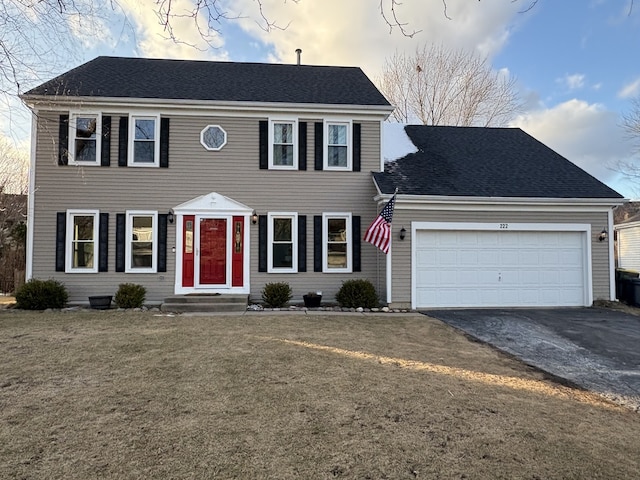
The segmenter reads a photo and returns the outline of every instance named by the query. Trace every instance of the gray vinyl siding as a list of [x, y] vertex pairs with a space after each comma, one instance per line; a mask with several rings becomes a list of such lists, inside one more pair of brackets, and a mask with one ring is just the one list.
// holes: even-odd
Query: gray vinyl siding
[[[608, 242], [599, 242], [596, 237], [608, 223], [608, 212], [554, 212], [548, 211], [526, 212], [467, 211], [437, 210], [422, 211], [416, 210], [407, 210], [397, 203], [393, 219], [392, 280], [392, 306], [409, 306], [411, 302], [411, 221], [424, 222], [464, 222], [487, 223], [550, 223], [573, 224], [591, 224], [592, 233], [591, 246], [592, 275], [593, 295], [594, 300], [601, 299], [610, 299], [610, 290], [609, 283], [610, 273], [608, 259], [609, 246]], [[398, 240], [399, 232], [403, 225], [407, 231], [405, 241]]]
[[[115, 273], [115, 230], [116, 214], [132, 210], [151, 210], [166, 213], [175, 206], [204, 194], [216, 192], [242, 203], [262, 214], [279, 211], [296, 212], [307, 217], [307, 273], [271, 274], [258, 272], [258, 225], [250, 225], [250, 267], [251, 297], [259, 301], [262, 288], [266, 282], [288, 281], [294, 290], [294, 299], [300, 300], [304, 292], [320, 290], [331, 300], [344, 280], [351, 278], [370, 278], [384, 297], [385, 280], [384, 263], [373, 246], [362, 242], [361, 255], [362, 271], [351, 274], [326, 274], [313, 272], [313, 216], [328, 212], [348, 212], [361, 217], [361, 235], [377, 213], [373, 197], [377, 194], [371, 178], [371, 171], [378, 171], [380, 166], [380, 121], [362, 121], [361, 172], [314, 171], [314, 121], [322, 121], [322, 117], [298, 119], [307, 122], [307, 171], [259, 170], [259, 120], [267, 120], [268, 116], [237, 117], [170, 115], [169, 168], [118, 167], [118, 122], [127, 112], [102, 112], [112, 117], [110, 167], [57, 166], [59, 115], [69, 112], [42, 112], [38, 118], [34, 205], [33, 278], [57, 278], [69, 288], [71, 303], [87, 302], [87, 295], [115, 293], [119, 283], [127, 282], [139, 283], [147, 287], [147, 300], [153, 304], [174, 293], [176, 253], [171, 252], [175, 242], [176, 223], [167, 225], [167, 272], [154, 274]], [[56, 213], [69, 209], [96, 209], [109, 214], [108, 272], [85, 274], [55, 272]], [[208, 125], [219, 125], [227, 132], [227, 144], [219, 151], [208, 151], [200, 144], [200, 132]]]

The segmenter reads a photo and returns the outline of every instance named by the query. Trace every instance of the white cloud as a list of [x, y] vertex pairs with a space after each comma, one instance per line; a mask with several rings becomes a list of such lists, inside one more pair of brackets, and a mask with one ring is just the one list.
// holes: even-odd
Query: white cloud
[[640, 77], [633, 81], [623, 86], [623, 87], [618, 93], [619, 98], [631, 98], [640, 95]]
[[570, 90], [574, 90], [579, 89], [583, 87], [585, 83], [585, 74], [574, 74], [570, 75], [568, 74], [563, 77], [558, 79], [557, 78], [557, 82], [562, 84], [566, 86]]
[[110, 43], [109, 29], [103, 19], [96, 16], [86, 16], [75, 13], [69, 15], [66, 19], [71, 32], [80, 42], [83, 48], [88, 49], [96, 46], [96, 43]]
[[284, 31], [274, 30], [267, 33], [253, 20], [260, 17], [255, 0], [235, 0], [234, 5], [235, 13], [247, 16], [239, 23], [248, 34], [273, 48], [273, 61], [295, 63], [295, 48], [303, 49], [302, 62], [310, 64], [343, 65], [358, 65], [373, 78], [378, 75], [386, 57], [391, 56], [396, 50], [413, 51], [422, 43], [435, 42], [451, 48], [472, 50], [484, 55], [494, 55], [509, 38], [510, 25], [520, 6], [498, 0], [489, 0], [481, 2], [448, 2], [447, 19], [442, 2], [404, 2], [396, 6], [396, 12], [401, 22], [407, 22], [406, 29], [410, 31], [420, 30], [412, 39], [395, 30], [392, 34], [380, 13], [377, 2], [333, 0], [311, 1], [297, 3], [278, 0], [264, 0], [263, 5], [267, 16], [282, 26], [289, 25]]
[[[171, 22], [174, 35], [180, 42], [170, 40], [170, 33], [161, 23], [161, 19], [154, 13], [158, 7], [154, 0], [122, 0], [119, 4], [123, 11], [136, 28], [137, 44], [139, 55], [144, 57], [189, 59], [226, 60], [228, 56], [223, 48], [224, 42], [222, 37], [214, 32], [209, 42], [217, 48], [211, 48], [211, 45], [204, 40], [191, 15], [194, 10], [194, 6], [192, 0], [173, 0], [171, 6], [173, 15]], [[198, 19], [199, 25], [207, 25], [202, 13]]]
[[569, 160], [600, 180], [615, 188], [621, 180], [621, 175], [617, 169], [620, 162], [626, 161], [632, 157], [632, 148], [625, 138], [624, 133], [618, 124], [618, 115], [598, 104], [590, 104], [581, 100], [573, 99], [550, 108], [542, 108], [518, 116], [511, 125], [519, 127]]

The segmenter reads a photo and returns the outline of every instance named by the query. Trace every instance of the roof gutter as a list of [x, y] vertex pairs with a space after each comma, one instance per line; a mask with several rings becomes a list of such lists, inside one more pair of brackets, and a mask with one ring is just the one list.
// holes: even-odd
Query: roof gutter
[[105, 106], [112, 110], [120, 108], [127, 110], [134, 108], [209, 110], [214, 109], [240, 111], [299, 111], [342, 113], [367, 113], [388, 116], [395, 108], [390, 105], [323, 104], [303, 103], [269, 102], [229, 101], [182, 99], [163, 99], [118, 97], [68, 96], [46, 95], [21, 95], [21, 99], [30, 106], [37, 106], [42, 110], [55, 110], [61, 107], [78, 108], [87, 108], [93, 106]]
[[[396, 206], [400, 205], [404, 208], [411, 209], [423, 209], [428, 206], [441, 207], [445, 205], [463, 207], [469, 209], [475, 209], [489, 205], [500, 207], [519, 207], [523, 206], [556, 207], [570, 206], [599, 207], [611, 208], [626, 203], [630, 199], [622, 198], [540, 198], [518, 197], [490, 197], [456, 196], [415, 195], [397, 194], [396, 199]], [[376, 183], [378, 194], [373, 199], [378, 202], [387, 201], [391, 198], [392, 194], [382, 194]]]

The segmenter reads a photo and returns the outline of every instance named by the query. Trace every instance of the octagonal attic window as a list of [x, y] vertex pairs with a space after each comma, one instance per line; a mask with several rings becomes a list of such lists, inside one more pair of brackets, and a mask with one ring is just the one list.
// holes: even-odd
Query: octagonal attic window
[[202, 144], [207, 150], [214, 151], [220, 151], [227, 141], [227, 135], [224, 129], [217, 125], [209, 125], [201, 131], [200, 139]]

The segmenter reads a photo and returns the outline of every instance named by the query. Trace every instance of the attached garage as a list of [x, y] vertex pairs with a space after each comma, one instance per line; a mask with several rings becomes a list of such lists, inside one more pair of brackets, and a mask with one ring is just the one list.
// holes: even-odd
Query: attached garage
[[376, 198], [380, 208], [395, 197], [391, 253], [386, 257], [387, 303], [394, 308], [431, 309], [435, 308], [530, 307], [589, 306], [596, 300], [615, 300], [614, 264], [612, 235], [613, 227], [612, 209], [625, 202], [622, 196], [520, 129], [409, 125], [396, 134], [397, 144], [404, 147], [399, 153], [385, 152], [385, 171], [372, 174], [379, 194]]
[[590, 225], [524, 224], [493, 224], [417, 223], [413, 226], [412, 281], [414, 308], [554, 306], [582, 306], [591, 304]]

